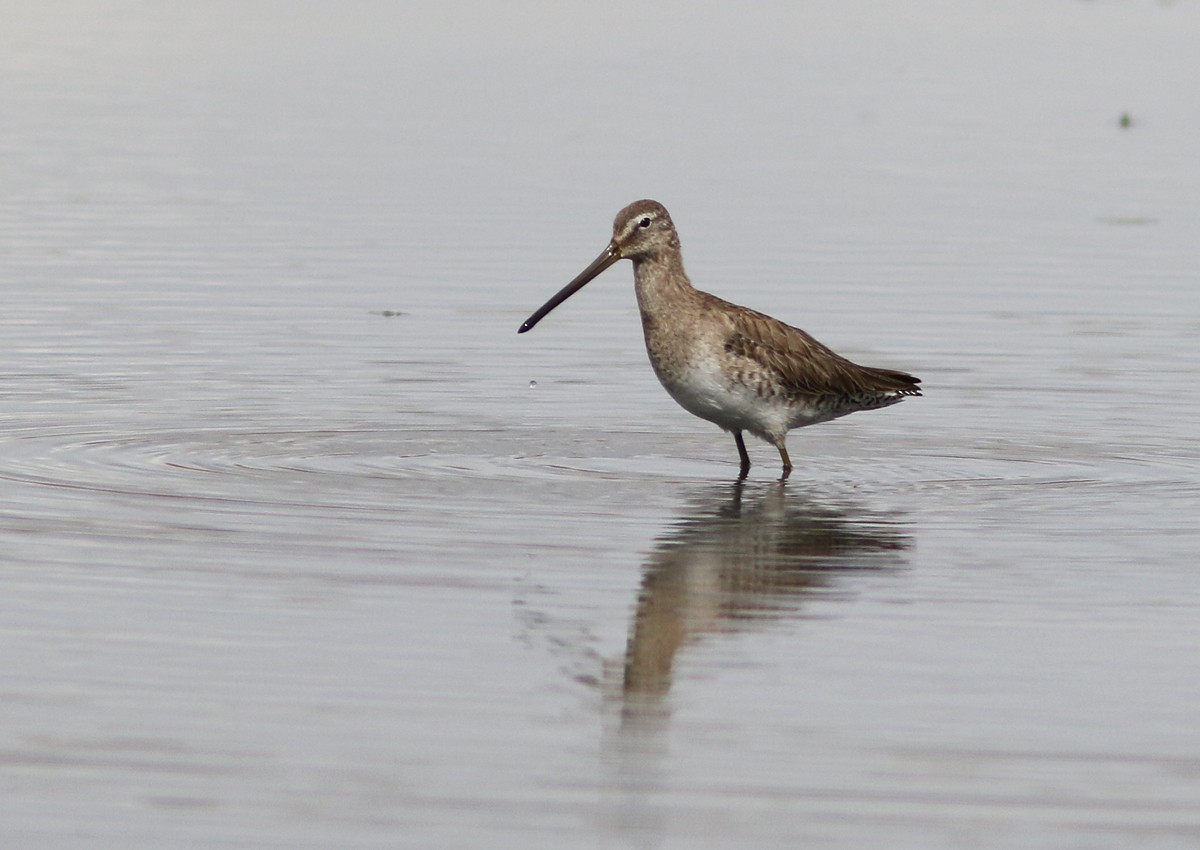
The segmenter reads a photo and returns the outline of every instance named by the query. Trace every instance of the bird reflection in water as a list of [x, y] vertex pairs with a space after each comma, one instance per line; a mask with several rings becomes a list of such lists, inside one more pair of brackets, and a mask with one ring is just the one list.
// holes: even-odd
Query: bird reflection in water
[[808, 595], [833, 588], [847, 572], [902, 567], [910, 539], [895, 519], [862, 513], [806, 497], [782, 482], [752, 487], [741, 481], [701, 495], [688, 515], [659, 540], [643, 570], [643, 580], [625, 656], [622, 695], [622, 723], [663, 717], [663, 699], [670, 689], [674, 664], [679, 651], [706, 635], [731, 632], [794, 613]]

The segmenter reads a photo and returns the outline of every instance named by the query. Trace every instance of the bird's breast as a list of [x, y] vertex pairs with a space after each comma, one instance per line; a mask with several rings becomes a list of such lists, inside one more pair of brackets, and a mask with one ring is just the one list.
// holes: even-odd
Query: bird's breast
[[690, 413], [730, 431], [746, 430], [756, 434], [786, 430], [787, 412], [785, 399], [772, 385], [769, 375], [752, 365], [732, 361], [717, 335], [682, 331], [678, 328], [665, 329], [650, 317], [643, 316], [648, 356], [656, 376], [672, 398]]

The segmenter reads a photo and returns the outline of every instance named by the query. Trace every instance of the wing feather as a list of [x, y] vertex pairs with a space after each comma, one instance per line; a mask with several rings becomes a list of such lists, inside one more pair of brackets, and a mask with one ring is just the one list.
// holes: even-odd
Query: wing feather
[[921, 396], [920, 379], [901, 371], [861, 366], [839, 355], [806, 332], [761, 313], [743, 308], [735, 308], [731, 314], [731, 327], [724, 346], [728, 352], [751, 359], [778, 376], [780, 385], [788, 392], [797, 396], [836, 398], [860, 398], [866, 396]]

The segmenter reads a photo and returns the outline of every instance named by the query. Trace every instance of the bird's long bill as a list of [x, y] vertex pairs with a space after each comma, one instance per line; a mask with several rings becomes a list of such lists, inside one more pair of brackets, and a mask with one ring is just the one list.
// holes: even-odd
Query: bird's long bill
[[530, 330], [543, 318], [564, 301], [621, 258], [619, 250], [613, 242], [604, 251], [576, 277], [529, 317], [519, 328], [518, 333], [524, 333]]

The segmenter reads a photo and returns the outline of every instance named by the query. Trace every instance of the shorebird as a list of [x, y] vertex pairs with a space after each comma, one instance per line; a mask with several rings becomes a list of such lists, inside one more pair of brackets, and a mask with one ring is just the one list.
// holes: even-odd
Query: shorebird
[[859, 411], [887, 407], [909, 396], [920, 396], [919, 379], [899, 370], [860, 366], [841, 356], [804, 331], [759, 312], [732, 303], [694, 288], [685, 272], [678, 234], [666, 207], [653, 200], [639, 200], [622, 209], [614, 219], [612, 240], [599, 256], [522, 324], [517, 333], [526, 333], [565, 300], [621, 258], [633, 261], [636, 292], [650, 364], [665, 389], [685, 410], [733, 434], [739, 454], [741, 479], [747, 475], [751, 465], [742, 434], [746, 431], [775, 446], [782, 461], [782, 477], [786, 479], [793, 468], [786, 446], [787, 431], [827, 421]]

